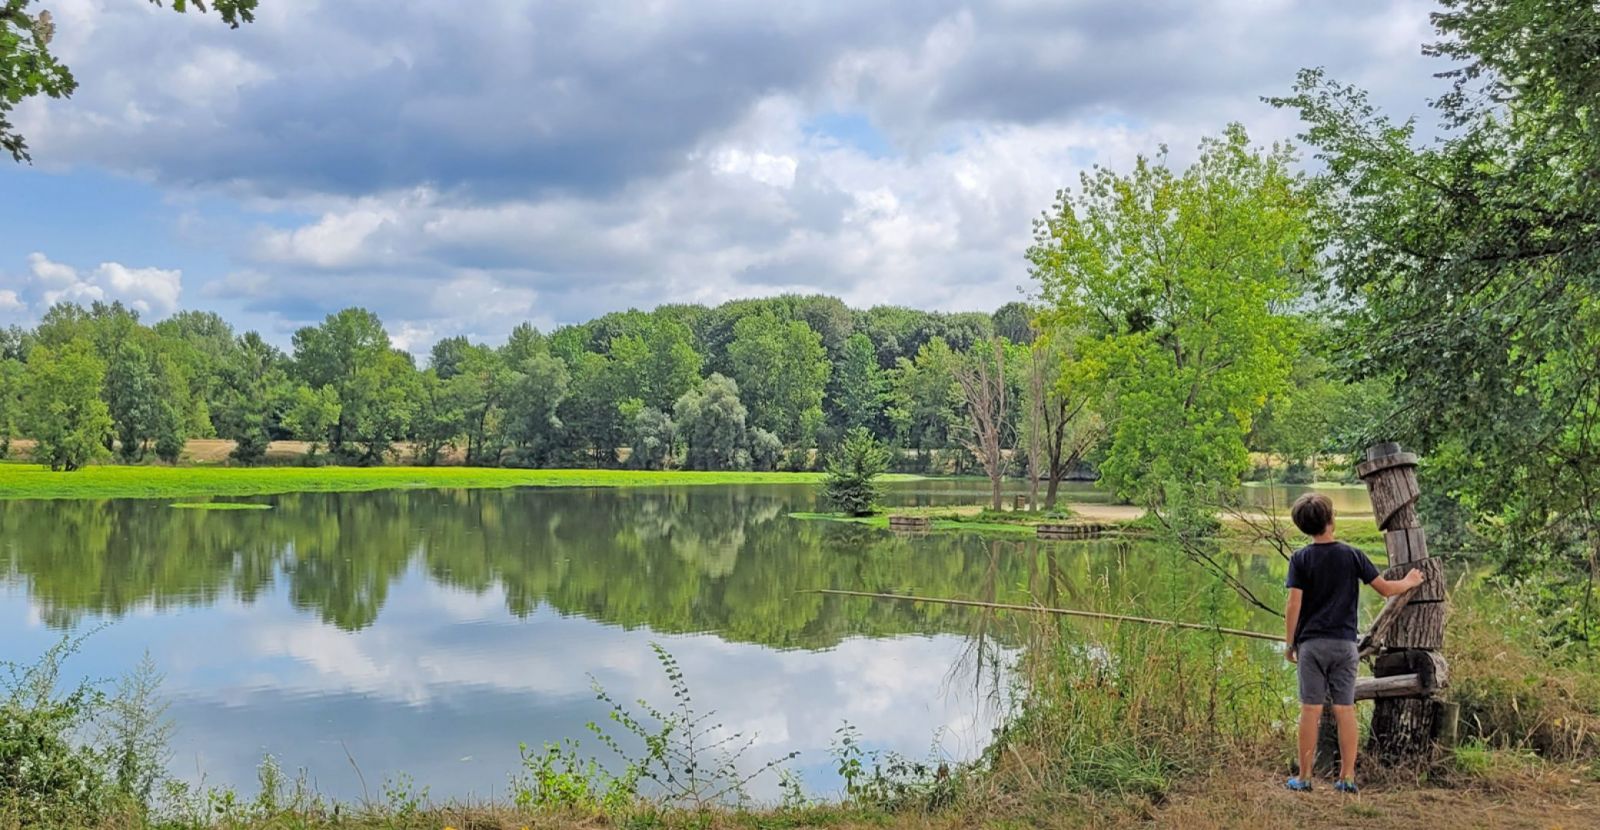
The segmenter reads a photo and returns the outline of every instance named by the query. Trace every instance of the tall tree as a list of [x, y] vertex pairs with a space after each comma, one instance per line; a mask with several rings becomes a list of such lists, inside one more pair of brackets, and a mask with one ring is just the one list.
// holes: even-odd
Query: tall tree
[[669, 318], [641, 315], [641, 319], [626, 332], [611, 339], [609, 343], [609, 356], [613, 362], [619, 394], [640, 399], [648, 406], [658, 409], [668, 408], [699, 381], [702, 359], [694, 344], [694, 335], [686, 326]]
[[1345, 351], [1353, 376], [1394, 379], [1395, 405], [1384, 434], [1429, 454], [1429, 476], [1459, 495], [1513, 573], [1555, 575], [1581, 586], [1589, 614], [1556, 614], [1571, 636], [1594, 637], [1594, 583], [1600, 569], [1600, 341], [1600, 134], [1595, 103], [1600, 85], [1600, 6], [1527, 0], [1445, 0], [1433, 19], [1440, 38], [1424, 51], [1454, 62], [1443, 74], [1454, 85], [1433, 102], [1444, 128], [1434, 140], [1421, 140], [1412, 119], [1398, 124], [1379, 113], [1362, 90], [1327, 79], [1320, 71], [1303, 71], [1293, 94], [1275, 103], [1298, 110], [1305, 123], [1304, 137], [1327, 167], [1322, 183], [1329, 197], [1331, 287], [1344, 308]]
[[895, 369], [889, 373], [889, 405], [886, 414], [894, 429], [897, 442], [904, 448], [916, 450], [926, 466], [930, 451], [949, 447], [961, 418], [962, 394], [955, 377], [958, 357], [941, 338], [933, 338], [915, 353], [915, 359], [899, 358]]
[[460, 399], [452, 395], [449, 384], [440, 378], [437, 368], [431, 367], [420, 374], [418, 385], [419, 397], [413, 424], [415, 443], [414, 456], [420, 464], [437, 465], [445, 453], [453, 449], [464, 431], [466, 419]]
[[867, 335], [856, 333], [846, 340], [843, 353], [834, 376], [834, 402], [839, 414], [840, 424], [845, 430], [864, 428], [871, 430], [877, 427], [882, 416], [886, 394], [886, 380], [878, 364], [876, 351]]
[[721, 470], [746, 469], [751, 465], [748, 447], [747, 409], [740, 399], [737, 382], [718, 374], [712, 374], [696, 388], [684, 394], [675, 406], [674, 419], [686, 446], [686, 468], [701, 470]]
[[[287, 360], [281, 352], [252, 331], [240, 336], [228, 360], [218, 367], [213, 418], [219, 437], [233, 441], [235, 445], [230, 454], [234, 460], [247, 464], [257, 463], [263, 459], [275, 432], [280, 426], [279, 419], [288, 402], [291, 389], [286, 369]], [[313, 440], [326, 440], [324, 431], [313, 436]]]
[[107, 371], [105, 397], [118, 445], [117, 450], [122, 459], [132, 461], [142, 459], [150, 441], [154, 440], [157, 429], [161, 402], [157, 397], [156, 380], [149, 356], [137, 343], [130, 340], [122, 343], [112, 357]]
[[6, 458], [10, 453], [12, 437], [15, 433], [21, 404], [20, 387], [24, 367], [20, 360], [0, 354], [0, 459]]
[[805, 447], [813, 436], [808, 431], [821, 421], [821, 406], [831, 370], [820, 335], [803, 321], [782, 319], [773, 313], [765, 312], [741, 319], [734, 327], [734, 339], [728, 348], [733, 377], [750, 408], [752, 423], [776, 434], [790, 447]]
[[355, 419], [366, 418], [367, 437], [374, 443], [382, 443], [381, 435], [392, 435], [400, 413], [391, 406], [393, 389], [385, 389], [382, 383], [399, 373], [393, 360], [387, 357], [391, 351], [390, 341], [378, 317], [364, 308], [348, 308], [328, 316], [321, 325], [299, 329], [292, 336], [295, 376], [311, 388], [331, 387], [339, 400], [340, 416], [330, 429], [327, 439], [330, 450], [336, 453], [344, 452], [346, 440], [355, 440], [359, 430]]
[[504, 432], [512, 450], [511, 463], [522, 466], [536, 466], [551, 461], [559, 447], [563, 424], [557, 414], [560, 403], [567, 394], [568, 378], [566, 367], [560, 359], [540, 351], [528, 357], [517, 368], [507, 394]]
[[1054, 207], [1037, 223], [1029, 259], [1050, 310], [1050, 325], [1084, 330], [1073, 346], [1094, 381], [1109, 388], [1116, 410], [1102, 475], [1122, 496], [1149, 504], [1208, 499], [1216, 488], [1236, 482], [1249, 464], [1244, 438], [1253, 415], [1286, 380], [1295, 332], [1284, 311], [1313, 263], [1312, 200], [1286, 146], [1253, 151], [1243, 128], [1232, 124], [1222, 137], [1203, 140], [1198, 161], [1181, 173], [1142, 155], [1126, 176], [1104, 168], [1083, 175], [1079, 193], [1061, 192]]
[[107, 369], [88, 340], [76, 339], [60, 345], [39, 345], [32, 349], [21, 380], [22, 429], [37, 441], [35, 459], [58, 471], [75, 471], [103, 452], [105, 444], [112, 432], [112, 421], [101, 395]]

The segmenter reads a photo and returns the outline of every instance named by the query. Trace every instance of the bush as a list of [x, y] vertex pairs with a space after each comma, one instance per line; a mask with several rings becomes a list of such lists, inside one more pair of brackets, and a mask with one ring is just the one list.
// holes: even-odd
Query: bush
[[829, 464], [824, 484], [824, 494], [827, 501], [841, 511], [852, 516], [864, 516], [872, 513], [879, 495], [876, 479], [885, 471], [888, 461], [886, 452], [865, 428], [852, 429]]
[[85, 681], [63, 694], [57, 691], [62, 663], [76, 651], [81, 641], [65, 638], [32, 665], [4, 664], [4, 676], [0, 678], [0, 825], [56, 827], [92, 826], [111, 816], [144, 812], [164, 768], [168, 726], [155, 692], [161, 680], [148, 658], [109, 695], [97, 684]]

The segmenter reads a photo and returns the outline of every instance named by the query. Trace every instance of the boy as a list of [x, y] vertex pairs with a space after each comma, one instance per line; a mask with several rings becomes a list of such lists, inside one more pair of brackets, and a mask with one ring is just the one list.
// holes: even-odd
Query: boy
[[1294, 791], [1311, 791], [1310, 777], [1324, 702], [1332, 703], [1337, 726], [1341, 771], [1335, 790], [1346, 793], [1358, 792], [1354, 782], [1358, 729], [1354, 705], [1354, 691], [1358, 659], [1357, 603], [1359, 579], [1387, 598], [1411, 590], [1423, 582], [1423, 572], [1414, 569], [1400, 580], [1384, 580], [1364, 552], [1334, 539], [1334, 512], [1331, 500], [1321, 493], [1308, 493], [1297, 499], [1290, 509], [1294, 525], [1314, 540], [1291, 556], [1286, 584], [1289, 594], [1286, 616], [1286, 659], [1297, 665], [1301, 709], [1298, 732], [1299, 775], [1289, 778], [1285, 786]]

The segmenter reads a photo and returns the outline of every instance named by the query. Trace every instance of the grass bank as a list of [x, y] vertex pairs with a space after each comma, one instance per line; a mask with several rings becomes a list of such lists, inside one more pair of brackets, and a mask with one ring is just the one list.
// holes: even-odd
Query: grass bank
[[[0, 499], [40, 499], [171, 498], [266, 495], [297, 492], [350, 492], [395, 489], [544, 487], [645, 487], [732, 484], [815, 484], [823, 479], [820, 473], [719, 472], [552, 469], [533, 470], [461, 467], [271, 467], [253, 468], [122, 466], [93, 466], [69, 473], [51, 472], [47, 467], [27, 464], [0, 464]], [[897, 476], [889, 478], [909, 480], [916, 476]]]

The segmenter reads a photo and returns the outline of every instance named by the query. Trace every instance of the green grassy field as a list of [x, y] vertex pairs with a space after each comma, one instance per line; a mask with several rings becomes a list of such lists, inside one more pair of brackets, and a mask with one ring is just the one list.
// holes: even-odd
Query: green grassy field
[[[0, 499], [166, 498], [263, 495], [296, 492], [349, 492], [388, 489], [546, 487], [639, 487], [729, 484], [810, 484], [822, 481], [820, 473], [789, 473], [587, 470], [531, 470], [459, 467], [276, 467], [252, 468], [120, 466], [93, 466], [69, 473], [55, 473], [39, 465], [0, 464]], [[916, 478], [911, 476], [887, 476], [888, 480]]]

